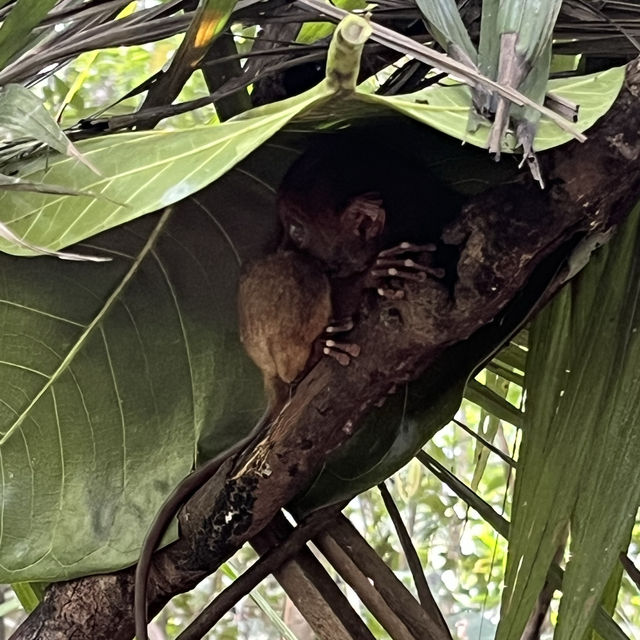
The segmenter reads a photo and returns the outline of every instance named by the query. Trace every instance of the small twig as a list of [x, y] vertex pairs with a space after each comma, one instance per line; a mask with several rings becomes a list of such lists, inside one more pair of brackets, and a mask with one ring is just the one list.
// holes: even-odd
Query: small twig
[[[219, 37], [212, 44], [201, 65], [201, 70], [210, 93], [214, 93], [229, 80], [233, 78], [241, 77], [243, 73], [239, 58], [233, 58], [237, 53], [237, 47], [233, 39]], [[233, 96], [213, 102], [219, 121], [224, 121], [251, 108], [252, 104], [251, 98], [247, 90], [236, 92]], [[225, 61], [215, 66], [205, 67], [202, 64], [209, 59], [219, 60], [227, 58]]]
[[[372, 587], [386, 605], [413, 637], [423, 640], [452, 640], [448, 629], [444, 629], [429, 616], [414, 597], [353, 526], [344, 516], [340, 515], [329, 533], [323, 533], [320, 543], [322, 552], [337, 548], [349, 551], [349, 560], [364, 577], [367, 585]], [[386, 629], [394, 636], [393, 629]], [[364, 595], [358, 591], [360, 597]]]
[[640, 588], [640, 571], [626, 553], [621, 553], [619, 557], [622, 565], [624, 569], [629, 577], [634, 583], [639, 590]]
[[[294, 558], [286, 562], [274, 572], [274, 576], [320, 640], [374, 640], [374, 637], [359, 614], [354, 609], [347, 598], [321, 563], [309, 549], [304, 546]], [[287, 519], [280, 512], [267, 527], [251, 540], [251, 545], [262, 555], [266, 554], [270, 548], [280, 545], [290, 537], [294, 529]], [[331, 526], [331, 520], [327, 520], [327, 526]]]
[[398, 509], [398, 508], [384, 482], [378, 485], [384, 503], [394, 526], [413, 578], [421, 605], [434, 622], [442, 627], [443, 631], [448, 632], [448, 628], [441, 612], [431, 592], [416, 550]]
[[204, 637], [220, 619], [228, 611], [270, 574], [277, 570], [285, 561], [296, 555], [309, 539], [313, 537], [326, 526], [327, 522], [337, 510], [337, 506], [332, 506], [313, 513], [309, 518], [298, 526], [292, 533], [290, 537], [279, 546], [271, 549], [217, 596], [189, 625], [178, 637], [177, 640], [196, 640]]
[[462, 422], [454, 418], [453, 422], [481, 443], [486, 448], [499, 457], [508, 465], [513, 468], [517, 468], [517, 463], [512, 457], [505, 453], [478, 433], [474, 431]]
[[87, 127], [99, 125], [104, 126], [111, 132], [136, 126], [147, 118], [155, 118], [162, 119], [191, 111], [211, 104], [216, 101], [233, 95], [259, 80], [273, 73], [302, 64], [324, 58], [325, 53], [322, 51], [310, 54], [281, 63], [276, 66], [267, 68], [264, 72], [249, 78], [240, 77], [231, 79], [219, 90], [207, 96], [173, 105], [158, 107], [146, 108], [137, 112], [108, 118], [92, 120], [91, 118], [85, 120]]
[[343, 547], [328, 534], [324, 533], [314, 539], [315, 543], [332, 566], [351, 587], [393, 640], [415, 640], [415, 637], [385, 599], [371, 583], [368, 577], [354, 561]]
[[423, 451], [419, 451], [416, 456], [420, 462], [445, 484], [460, 498], [479, 513], [481, 517], [485, 520], [504, 538], [508, 538], [509, 526], [509, 521], [500, 514], [491, 506], [430, 455]]
[[250, 51], [222, 56], [211, 59], [205, 59], [199, 66], [202, 70], [234, 60], [240, 60], [258, 57], [265, 57], [286, 54], [290, 56], [300, 53], [308, 53], [320, 51], [326, 51], [328, 44], [298, 45], [293, 41], [285, 46], [276, 47], [269, 49], [265, 49], [254, 51]]

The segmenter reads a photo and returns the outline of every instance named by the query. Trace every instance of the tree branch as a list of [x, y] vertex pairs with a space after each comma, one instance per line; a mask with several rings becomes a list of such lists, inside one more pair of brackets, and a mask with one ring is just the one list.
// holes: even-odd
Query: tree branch
[[430, 589], [416, 549], [406, 528], [399, 510], [392, 496], [384, 482], [378, 485], [383, 501], [394, 527], [414, 582], [420, 603], [435, 625], [439, 626], [445, 635], [450, 638], [450, 633], [443, 616]]
[[[314, 554], [307, 548], [303, 548], [293, 560], [284, 564], [274, 572], [274, 576], [320, 640], [374, 640], [374, 636], [352, 606], [349, 601]], [[281, 513], [271, 524], [252, 539], [251, 545], [262, 554], [266, 552], [270, 547], [279, 545], [291, 535], [294, 529]]]
[[315, 540], [318, 547], [355, 591], [387, 631], [392, 638], [403, 637], [405, 628], [409, 633], [409, 638], [425, 640], [451, 640], [452, 636], [447, 628], [443, 626], [437, 614], [435, 618], [426, 611], [352, 525], [344, 516], [339, 516], [334, 526]]

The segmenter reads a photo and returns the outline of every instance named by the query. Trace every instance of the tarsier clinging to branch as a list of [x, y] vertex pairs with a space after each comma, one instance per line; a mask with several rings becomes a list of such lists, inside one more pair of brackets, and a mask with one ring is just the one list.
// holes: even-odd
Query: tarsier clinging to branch
[[404, 292], [392, 286], [403, 280], [421, 280], [430, 275], [440, 278], [445, 275], [444, 269], [432, 266], [429, 254], [434, 251], [443, 220], [424, 210], [425, 200], [415, 181], [417, 170], [389, 156], [378, 144], [367, 143], [362, 137], [344, 134], [330, 134], [329, 139], [311, 148], [295, 162], [282, 182], [278, 196], [278, 214], [283, 227], [283, 239], [278, 251], [250, 265], [241, 276], [238, 299], [241, 337], [247, 351], [263, 373], [268, 397], [274, 410], [281, 408], [292, 384], [313, 362], [318, 353], [323, 352], [345, 365], [360, 352], [356, 345], [332, 339], [332, 334], [351, 329], [364, 289], [371, 288], [388, 297], [400, 297]]
[[393, 149], [387, 149], [358, 135], [339, 133], [310, 148], [292, 166], [279, 188], [277, 207], [284, 234], [278, 250], [244, 267], [240, 280], [238, 298], [240, 336], [246, 350], [263, 373], [268, 407], [262, 418], [246, 437], [184, 479], [160, 508], [145, 539], [136, 572], [135, 593], [136, 638], [146, 640], [146, 593], [151, 557], [171, 519], [182, 504], [212, 477], [225, 460], [243, 450], [283, 408], [294, 384], [324, 352], [345, 366], [360, 353], [357, 345], [333, 339], [336, 333], [349, 330], [367, 289], [389, 298], [403, 297], [402, 280], [423, 280], [429, 276], [446, 279], [444, 268], [432, 264], [438, 238], [452, 207], [440, 208], [441, 187], [434, 187], [420, 168], [405, 160]]

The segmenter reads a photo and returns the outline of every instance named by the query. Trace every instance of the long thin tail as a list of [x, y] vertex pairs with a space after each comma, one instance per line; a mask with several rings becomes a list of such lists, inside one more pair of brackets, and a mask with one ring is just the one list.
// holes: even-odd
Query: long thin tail
[[182, 505], [217, 472], [221, 465], [229, 458], [236, 455], [254, 440], [260, 433], [273, 416], [272, 404], [270, 404], [260, 419], [248, 434], [229, 449], [220, 453], [181, 481], [163, 503], [157, 513], [145, 537], [136, 569], [134, 591], [134, 609], [135, 631], [137, 640], [148, 640], [147, 629], [147, 588], [152, 556], [171, 521], [175, 516]]

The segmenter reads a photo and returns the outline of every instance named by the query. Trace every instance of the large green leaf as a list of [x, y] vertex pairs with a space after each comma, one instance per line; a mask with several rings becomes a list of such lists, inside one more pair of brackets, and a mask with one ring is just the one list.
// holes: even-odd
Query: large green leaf
[[[470, 100], [468, 89], [462, 85], [435, 86], [411, 96], [382, 97], [358, 90], [351, 99], [326, 100], [344, 88], [325, 80], [314, 88], [294, 98], [253, 110], [226, 123], [184, 131], [127, 133], [78, 143], [78, 147], [84, 158], [99, 170], [99, 176], [73, 158], [36, 159], [21, 168], [18, 178], [36, 183], [42, 182], [85, 195], [49, 195], [42, 193], [0, 192], [0, 221], [28, 243], [53, 250], [78, 242], [107, 229], [178, 201], [216, 179], [294, 118], [310, 111], [305, 117], [318, 124], [337, 122], [343, 117], [370, 113], [365, 103], [378, 110], [393, 109], [454, 136], [480, 146], [486, 146], [488, 129], [482, 129], [471, 136], [465, 131]], [[575, 79], [551, 86], [559, 94], [582, 105], [577, 128], [585, 130], [608, 109], [618, 92], [624, 77], [624, 70], [618, 69], [580, 79]], [[543, 119], [536, 145], [538, 150], [562, 143], [571, 137]], [[19, 255], [33, 253], [24, 247], [0, 238], [0, 250]], [[342, 51], [337, 63], [352, 65]], [[109, 204], [96, 197], [99, 193]]]
[[527, 403], [514, 506], [502, 617], [497, 639], [519, 637], [541, 588], [553, 556], [570, 524], [571, 530], [571, 557], [566, 566], [556, 639], [581, 638], [589, 626], [619, 553], [625, 548], [640, 500], [637, 464], [640, 454], [640, 431], [637, 418], [640, 389], [637, 373], [640, 366], [640, 339], [638, 335], [640, 291], [640, 240], [639, 213], [637, 209], [611, 245], [602, 250], [574, 283], [567, 287], [535, 321], [531, 336], [532, 347], [527, 368]]
[[[420, 91], [405, 95], [385, 96], [374, 94], [375, 83], [368, 81], [359, 86], [355, 94], [340, 101], [329, 101], [296, 116], [293, 122], [310, 127], [322, 127], [373, 118], [394, 111], [430, 126], [452, 137], [481, 148], [488, 148], [489, 126], [481, 126], [474, 132], [467, 131], [469, 112], [472, 104], [470, 88], [450, 78]], [[617, 67], [606, 71], [578, 77], [550, 80], [546, 90], [580, 106], [575, 129], [580, 132], [585, 132], [610, 109], [623, 84], [625, 76], [625, 67]], [[541, 151], [557, 146], [573, 139], [573, 134], [560, 128], [553, 122], [543, 115], [534, 142], [534, 151]], [[503, 141], [502, 151], [509, 154], [516, 151], [516, 137], [510, 136]]]
[[135, 561], [143, 535], [161, 501], [192, 466], [198, 449], [205, 458], [227, 448], [252, 427], [263, 403], [260, 376], [243, 352], [237, 333], [235, 286], [240, 260], [260, 254], [274, 241], [273, 188], [293, 156], [283, 148], [266, 147], [208, 189], [165, 213], [151, 215], [97, 236], [85, 250], [111, 256], [112, 262], [94, 265], [71, 263], [49, 258], [27, 260], [0, 254], [0, 414], [3, 508], [0, 533], [0, 577], [2, 581], [52, 580], [122, 567]]
[[[324, 83], [302, 95], [267, 109], [256, 110], [243, 117], [220, 125], [173, 132], [154, 131], [113, 135], [79, 143], [78, 148], [98, 169], [101, 175], [97, 175], [74, 159], [60, 157], [47, 163], [45, 159], [33, 161], [18, 176], [33, 182], [44, 182], [77, 191], [99, 194], [103, 197], [53, 195], [8, 191], [0, 192], [0, 219], [16, 233], [33, 244], [51, 249], [58, 249], [178, 201], [197, 191], [222, 175], [286, 124], [294, 115], [331, 93]], [[0, 239], [0, 249], [18, 255], [28, 255], [29, 251]]]
[[[371, 103], [393, 109], [463, 141], [484, 148], [488, 147], [489, 127], [481, 127], [473, 133], [467, 131], [468, 116], [471, 105], [471, 93], [467, 86], [451, 81], [444, 84], [438, 84], [413, 94], [396, 96], [383, 96], [361, 93], [358, 97]], [[547, 90], [557, 94], [563, 98], [580, 106], [579, 115], [574, 127], [581, 132], [586, 131], [610, 109], [623, 84], [625, 75], [624, 66], [602, 72], [574, 78], [550, 80]], [[572, 139], [572, 135], [560, 129], [543, 115], [534, 142], [534, 150], [541, 151], [560, 145]], [[514, 152], [515, 139], [507, 138], [503, 143], [502, 152]]]
[[[0, 254], [4, 288], [0, 297], [0, 427], [5, 436], [0, 446], [5, 472], [5, 527], [0, 552], [3, 580], [48, 580], [117, 568], [134, 561], [142, 535], [160, 501], [193, 464], [196, 446], [206, 459], [235, 442], [251, 425], [261, 393], [258, 374], [245, 358], [236, 333], [235, 282], [239, 262], [275, 245], [275, 190], [301, 143], [300, 134], [279, 133], [272, 146], [269, 142], [205, 190], [178, 204], [154, 244], [143, 251], [159, 215], [146, 216], [99, 235], [76, 250], [113, 257], [112, 262], [86, 269], [47, 259], [26, 260]], [[474, 178], [495, 165], [479, 151], [433, 143], [448, 161], [436, 163], [440, 169], [450, 166], [451, 179], [460, 180], [459, 169], [466, 165]], [[391, 140], [409, 125], [406, 135], [417, 140], [417, 132], [446, 141], [446, 137], [408, 122], [389, 123]], [[122, 476], [126, 468], [128, 485], [139, 487], [141, 493], [126, 495]], [[35, 455], [34, 467], [25, 461], [24, 441]], [[475, 156], [474, 164], [463, 162], [460, 156]], [[23, 540], [18, 549], [4, 540]], [[127, 275], [133, 259], [136, 268]]]

